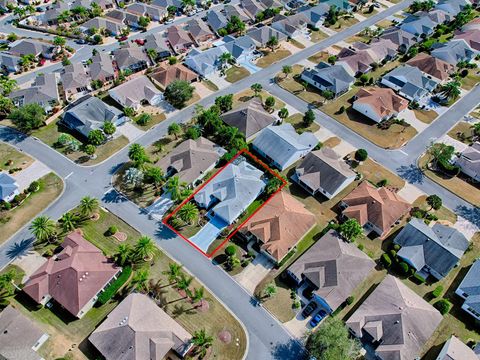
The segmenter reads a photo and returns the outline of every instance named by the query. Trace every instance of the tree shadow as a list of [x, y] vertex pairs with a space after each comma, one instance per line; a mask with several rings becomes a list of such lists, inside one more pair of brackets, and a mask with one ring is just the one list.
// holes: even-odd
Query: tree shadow
[[179, 236], [178, 235], [168, 227], [164, 225], [161, 221], [158, 225], [158, 229], [155, 232], [155, 237], [159, 238], [159, 240], [170, 240], [175, 239]]
[[468, 221], [472, 223], [476, 226], [480, 227], [480, 210], [479, 208], [475, 206], [470, 206], [460, 205], [455, 208], [455, 213], [460, 216], [464, 218]]
[[307, 355], [306, 351], [304, 349], [298, 340], [294, 339], [290, 339], [287, 343], [279, 343], [275, 344], [271, 352], [273, 359], [284, 360], [299, 360], [306, 359]]
[[10, 127], [1, 127], [0, 130], [0, 139], [5, 142], [10, 143], [18, 143], [24, 140], [28, 137], [26, 134], [22, 133], [19, 131]]
[[425, 177], [421, 169], [419, 169], [416, 165], [412, 164], [411, 164], [407, 166], [404, 165], [397, 168], [396, 170], [399, 176], [411, 184], [423, 184]]
[[31, 237], [27, 239], [24, 239], [19, 242], [14, 243], [6, 252], [6, 254], [9, 259], [13, 259], [17, 257], [22, 255], [26, 255], [31, 248], [32, 250], [33, 242], [34, 244], [34, 239], [35, 238]]
[[102, 201], [106, 203], [122, 203], [127, 201], [127, 199], [122, 195], [114, 189], [112, 189], [112, 190], [104, 194], [103, 198], [102, 196]]

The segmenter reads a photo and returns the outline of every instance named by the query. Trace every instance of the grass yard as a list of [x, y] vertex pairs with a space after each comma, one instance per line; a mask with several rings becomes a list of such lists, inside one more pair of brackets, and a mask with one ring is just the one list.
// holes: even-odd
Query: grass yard
[[294, 301], [290, 298], [291, 291], [290, 287], [281, 279], [281, 276], [274, 276], [280, 272], [276, 271], [272, 271], [258, 284], [255, 293], [259, 299], [262, 297], [262, 292], [266, 285], [272, 281], [274, 281], [277, 288], [277, 294], [271, 298], [262, 298], [262, 305], [277, 318], [280, 322], [284, 323], [287, 322], [295, 317], [296, 313], [292, 306]]
[[289, 43], [296, 47], [300, 49], [304, 49], [305, 47], [305, 45], [294, 39], [291, 39], [287, 41], [289, 42]]
[[207, 87], [209, 89], [214, 92], [218, 91], [219, 90], [218, 86], [213, 83], [212, 81], [205, 79], [200, 82]]
[[469, 69], [468, 75], [466, 77], [462, 78], [461, 77], [462, 88], [468, 91], [472, 89], [475, 86], [480, 83], [480, 74], [478, 69]]
[[[234, 94], [233, 101], [233, 110], [241, 104], [247, 102], [253, 98], [254, 97], [254, 93], [251, 89], [247, 89], [239, 93]], [[274, 110], [277, 111], [285, 106], [285, 103], [280, 100], [277, 98], [275, 98], [276, 101], [274, 106]], [[259, 94], [260, 99], [263, 101], [268, 97], [272, 95], [263, 89]]]
[[429, 124], [433, 122], [438, 116], [438, 115], [435, 111], [431, 110], [415, 109], [417, 110], [413, 110], [416, 118], [421, 121], [427, 124]]
[[233, 66], [226, 70], [226, 75], [225, 80], [231, 83], [234, 83], [250, 75], [250, 74], [246, 68], [239, 66]]
[[14, 209], [0, 214], [0, 243], [3, 243], [22, 227], [26, 224], [55, 200], [63, 191], [63, 181], [58, 176], [53, 173], [50, 173], [40, 179], [39, 178], [40, 190], [28, 196], [22, 204]]
[[380, 63], [377, 69], [370, 71], [367, 75], [372, 78], [376, 81], [380, 79], [382, 77], [387, 73], [396, 68], [402, 64], [402, 63], [397, 57], [397, 59], [390, 61], [383, 65]]
[[[329, 56], [332, 56], [327, 52], [325, 51], [321, 51], [309, 57], [308, 60], [316, 64], [317, 64], [322, 61], [325, 62], [327, 62]], [[297, 67], [301, 65], [294, 65], [294, 67], [297, 66]]]
[[185, 105], [185, 107], [187, 107], [197, 102], [202, 98], [200, 96], [195, 90], [192, 97]]
[[352, 26], [359, 22], [359, 20], [358, 20], [352, 16], [350, 17], [343, 17], [339, 18], [337, 23], [329, 28], [333, 29], [331, 30], [339, 31], [343, 30]]
[[292, 115], [285, 119], [285, 122], [292, 124], [296, 131], [300, 134], [307, 131], [314, 133], [320, 129], [320, 126], [315, 122], [313, 122], [310, 126], [306, 127], [304, 127], [303, 122], [303, 114], [299, 113], [297, 113]]
[[368, 18], [378, 13], [378, 10], [376, 9], [372, 9], [374, 10], [370, 12], [369, 9], [370, 11], [369, 7], [367, 7], [359, 11], [359, 14], [367, 18]]
[[[67, 153], [62, 149], [55, 149], [60, 152], [76, 163], [80, 163], [83, 165], [92, 165], [97, 164], [105, 160], [130, 143], [125, 135], [120, 135], [120, 136], [97, 147], [96, 152], [97, 157], [93, 160], [83, 152], [79, 151]], [[62, 133], [68, 133], [75, 137], [75, 134], [70, 133], [66, 128], [58, 124], [58, 120], [48, 125], [34, 131], [30, 135], [35, 136], [45, 143], [53, 148], [53, 146]]]
[[476, 206], [480, 206], [480, 186], [468, 178], [463, 178], [461, 174], [458, 176], [452, 178], [444, 176], [443, 174], [438, 173], [426, 168], [427, 163], [429, 160], [429, 156], [426, 154], [419, 158], [418, 163], [423, 172], [426, 176], [445, 188], [463, 199], [468, 202]]
[[391, 21], [387, 19], [384, 19], [377, 23], [376, 26], [381, 28], [386, 29], [394, 25], [395, 24]]
[[133, 122], [134, 125], [140, 129], [144, 131], [146, 131], [148, 130], [154, 126], [160, 123], [166, 119], [166, 115], [162, 112], [163, 113], [155, 114], [151, 115], [151, 120], [145, 125], [140, 125], [135, 122]]
[[[335, 101], [324, 104], [320, 110], [348, 127], [368, 140], [381, 147], [387, 149], [395, 149], [400, 147], [414, 137], [417, 133], [413, 126], [404, 127], [398, 124], [393, 124], [389, 129], [385, 130], [378, 128], [374, 122], [352, 109], [350, 100], [357, 91], [357, 87], [353, 87], [350, 91], [335, 100]], [[336, 113], [343, 105], [346, 111], [341, 114]]]
[[443, 206], [438, 210], [431, 209], [429, 205], [426, 202], [427, 195], [423, 195], [416, 199], [412, 205], [414, 207], [418, 207], [423, 210], [425, 210], [437, 216], [439, 220], [442, 220], [447, 221], [453, 224], [457, 221], [457, 216], [454, 212], [447, 208]]
[[265, 68], [291, 55], [291, 51], [284, 49], [280, 48], [272, 52], [273, 51], [268, 51], [264, 52], [264, 56], [259, 59], [256, 64], [258, 66], [262, 68]]
[[310, 37], [312, 42], [317, 43], [329, 37], [328, 36], [326, 33], [325, 33], [319, 30], [315, 31], [311, 31], [310, 33]]
[[462, 122], [459, 122], [449, 131], [447, 135], [454, 139], [464, 143], [470, 146], [473, 142], [473, 137], [474, 135], [472, 129], [472, 125], [469, 123], [461, 121]]
[[[387, 186], [395, 188], [399, 190], [405, 186], [405, 181], [401, 178], [384, 167], [373, 160], [369, 158], [357, 166], [354, 170], [362, 174], [364, 179], [374, 184], [376, 184], [381, 181], [385, 179], [387, 180]], [[354, 158], [354, 153], [350, 153], [350, 158]]]
[[341, 139], [337, 137], [334, 136], [327, 139], [327, 140], [323, 142], [323, 146], [331, 148], [333, 148], [340, 144], [341, 143]]
[[1, 142], [0, 145], [0, 170], [8, 171], [15, 168], [21, 168], [23, 169], [27, 167], [35, 161], [30, 157], [24, 153], [5, 143]]

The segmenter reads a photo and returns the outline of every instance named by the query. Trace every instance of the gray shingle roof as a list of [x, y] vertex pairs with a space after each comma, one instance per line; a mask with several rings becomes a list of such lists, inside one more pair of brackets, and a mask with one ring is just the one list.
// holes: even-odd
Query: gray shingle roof
[[427, 34], [431, 33], [437, 24], [431, 19], [427, 15], [420, 17], [413, 15], [409, 15], [403, 22], [400, 26], [400, 28], [415, 35]]
[[72, 90], [77, 88], [86, 87], [90, 85], [91, 78], [87, 74], [86, 70], [84, 66], [81, 62], [76, 62], [69, 65], [65, 66], [62, 73], [60, 77], [64, 90], [69, 91], [67, 90]]
[[16, 41], [11, 44], [9, 49], [10, 53], [15, 54], [21, 56], [30, 54], [34, 54], [36, 56], [41, 54], [43, 55], [47, 54], [52, 53], [53, 49], [54, 49], [54, 45], [36, 40], [26, 39], [22, 39]]
[[213, 30], [217, 32], [219, 29], [223, 28], [227, 25], [228, 21], [228, 20], [220, 11], [214, 10], [210, 10], [207, 14], [207, 21], [210, 26]]
[[480, 313], [480, 261], [478, 258], [472, 265], [467, 273], [458, 287], [463, 292], [468, 295], [467, 299], [465, 300], [465, 304], [472, 308], [477, 312]]
[[475, 57], [478, 52], [473, 50], [467, 43], [464, 39], [459, 39], [457, 40], [451, 40], [447, 43], [441, 44], [434, 48], [431, 52], [432, 56], [454, 65], [461, 61], [469, 61]]
[[90, 75], [93, 80], [102, 79], [115, 76], [115, 71], [113, 67], [113, 63], [111, 57], [103, 52], [100, 52], [92, 57], [92, 64], [89, 65]]
[[249, 35], [245, 35], [240, 37], [236, 38], [232, 36], [225, 36], [223, 39], [225, 43], [223, 45], [234, 58], [237, 59], [246, 53], [247, 54], [253, 50], [256, 46], [255, 43]]
[[224, 53], [229, 51], [223, 46], [214, 47], [204, 51], [201, 51], [195, 48], [191, 50], [185, 59], [184, 63], [192, 70], [196, 72], [201, 75], [205, 75], [210, 73], [214, 71], [218, 68], [219, 62], [219, 57]]
[[287, 36], [283, 33], [268, 26], [262, 26], [264, 27], [250, 29], [246, 34], [256, 43], [257, 47], [265, 47], [267, 43], [272, 37], [276, 37], [279, 42], [286, 40]]
[[311, 69], [307, 69], [302, 72], [302, 77], [306, 77], [324, 86], [332, 91], [336, 94], [338, 94], [348, 90], [351, 84], [354, 82], [355, 78], [348, 73], [342, 65], [330, 65], [322, 62], [315, 67]]
[[458, 165], [463, 171], [472, 176], [475, 174], [480, 174], [480, 142], [475, 142], [464, 150], [456, 161], [456, 165]]
[[394, 84], [399, 87], [401, 92], [413, 98], [416, 98], [424, 96], [431, 92], [437, 86], [437, 82], [425, 76], [418, 68], [408, 65], [404, 65], [394, 69], [382, 77], [382, 81], [384, 79]]
[[44, 105], [52, 101], [59, 102], [59, 95], [58, 91], [56, 74], [52, 73], [48, 73], [43, 75], [38, 75], [35, 79], [34, 83], [28, 88], [17, 90], [12, 92], [9, 96], [12, 100], [21, 102], [23, 105], [32, 103], [36, 103]]
[[405, 31], [400, 28], [392, 27], [385, 30], [384, 33], [379, 37], [385, 39], [389, 39], [399, 47], [403, 47], [406, 51], [412, 46], [416, 44], [417, 42], [415, 35]]
[[0, 199], [2, 200], [10, 196], [16, 191], [18, 190], [18, 185], [15, 179], [11, 176], [5, 172], [0, 172]]

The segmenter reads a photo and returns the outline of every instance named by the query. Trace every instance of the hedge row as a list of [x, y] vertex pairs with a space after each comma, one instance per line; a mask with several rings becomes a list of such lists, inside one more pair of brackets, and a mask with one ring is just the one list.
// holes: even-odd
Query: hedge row
[[125, 266], [122, 271], [118, 278], [107, 287], [99, 296], [97, 302], [98, 304], [103, 305], [107, 303], [125, 283], [129, 278], [132, 272], [132, 268], [129, 266]]

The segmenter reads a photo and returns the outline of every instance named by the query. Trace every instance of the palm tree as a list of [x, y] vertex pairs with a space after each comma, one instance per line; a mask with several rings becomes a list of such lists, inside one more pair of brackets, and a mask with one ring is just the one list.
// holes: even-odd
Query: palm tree
[[11, 296], [15, 293], [15, 289], [14, 280], [16, 278], [17, 274], [16, 270], [14, 269], [13, 269], [1, 275], [0, 276], [0, 305], [5, 305], [9, 304], [7, 298]]
[[168, 126], [168, 134], [170, 135], [174, 135], [175, 139], [178, 139], [178, 135], [181, 133], [181, 129], [179, 125], [177, 123], [173, 123]]
[[278, 45], [279, 42], [277, 37], [273, 36], [267, 41], [266, 45], [270, 48], [270, 50], [273, 52]]
[[168, 275], [168, 279], [170, 283], [176, 283], [182, 272], [181, 271], [181, 270], [183, 266], [177, 263], [169, 263], [169, 269], [170, 270], [162, 272], [166, 275]]
[[181, 0], [182, 8], [183, 6], [184, 11], [187, 11], [192, 8], [195, 4], [195, 0]]
[[62, 225], [62, 230], [63, 228], [64, 232], [69, 232], [73, 230], [77, 227], [78, 223], [79, 220], [77, 215], [71, 212], [66, 212], [68, 213], [63, 214], [59, 221]]
[[131, 263], [131, 258], [133, 251], [131, 245], [127, 244], [120, 244], [117, 249], [117, 251], [113, 256], [115, 263], [122, 267], [129, 263]]
[[255, 97], [258, 97], [259, 93], [261, 92], [263, 88], [261, 84], [257, 83], [255, 83], [251, 85], [251, 90], [255, 92], [254, 93]]
[[480, 122], [478, 122], [476, 123], [471, 126], [473, 134], [478, 137], [479, 135], [480, 137]]
[[136, 246], [135, 244], [134, 252], [137, 258], [142, 259], [146, 261], [148, 261], [152, 259], [155, 248], [155, 246], [151, 238], [147, 236], [143, 236], [138, 239]]
[[161, 168], [153, 166], [151, 166], [146, 169], [144, 177], [146, 182], [153, 184], [156, 189], [158, 189], [160, 185], [162, 185], [164, 181], [164, 174]]
[[225, 66], [223, 65], [230, 64], [233, 60], [233, 56], [228, 52], [224, 52], [221, 56], [220, 54], [219, 60], [222, 68]]
[[95, 198], [88, 196], [86, 196], [81, 199], [80, 206], [80, 210], [83, 215], [88, 216], [92, 215], [94, 212], [98, 210], [99, 204], [98, 200]]
[[54, 221], [47, 216], [39, 216], [33, 220], [30, 229], [32, 233], [36, 238], [40, 242], [48, 241], [56, 236], [56, 226]]
[[226, 144], [231, 144], [232, 141], [239, 136], [241, 136], [241, 133], [240, 133], [238, 128], [236, 127], [230, 126], [226, 126], [224, 127], [223, 127], [220, 134], [222, 139], [224, 140]]
[[137, 271], [132, 279], [132, 284], [135, 285], [136, 289], [141, 291], [142, 290], [147, 291], [148, 289], [148, 283], [149, 273], [148, 269], [145, 269]]
[[285, 108], [281, 108], [278, 112], [278, 116], [283, 120], [286, 119], [289, 115], [288, 109], [284, 107]]
[[274, 296], [277, 292], [277, 288], [275, 284], [275, 283], [272, 282], [268, 284], [267, 285], [264, 290], [264, 293], [266, 297], [270, 297]]
[[174, 176], [169, 178], [166, 184], [166, 192], [169, 193], [172, 200], [175, 201], [179, 200], [182, 196], [182, 190], [187, 187], [185, 186], [188, 185], [184, 182], [180, 182], [180, 180], [178, 176]]
[[190, 202], [186, 204], [178, 211], [178, 215], [180, 219], [186, 223], [192, 225], [197, 218], [198, 218], [199, 212], [198, 208], [192, 203]]
[[188, 298], [188, 296], [190, 292], [189, 288], [193, 280], [193, 277], [189, 276], [187, 276], [183, 273], [181, 273], [179, 278], [177, 279], [176, 286], [178, 290], [184, 290]]
[[444, 84], [441, 88], [441, 90], [444, 95], [447, 99], [456, 99], [461, 94], [460, 87], [461, 85], [459, 81], [454, 80]]
[[135, 143], [130, 146], [128, 153], [129, 159], [137, 164], [142, 164], [148, 160], [145, 150], [143, 146], [137, 143]]
[[62, 11], [57, 17], [58, 24], [59, 23], [64, 23], [69, 21], [71, 14], [72, 13], [68, 10], [64, 10], [66, 11]]
[[285, 76], [285, 79], [289, 77], [287, 76], [292, 73], [293, 69], [292, 71], [292, 66], [288, 65], [286, 65], [282, 67], [282, 71]]
[[26, 10], [24, 8], [20, 7], [19, 8], [18, 6], [13, 9], [13, 14], [18, 16], [20, 18], [24, 17], [26, 14]]
[[193, 335], [192, 339], [192, 343], [196, 346], [198, 350], [199, 358], [201, 358], [205, 357], [208, 348], [212, 345], [213, 341], [213, 337], [207, 334], [204, 328], [200, 330], [196, 331]]
[[191, 300], [194, 304], [198, 302], [201, 302], [204, 298], [204, 288], [202, 287], [198, 288], [194, 288], [193, 295], [191, 296]]

